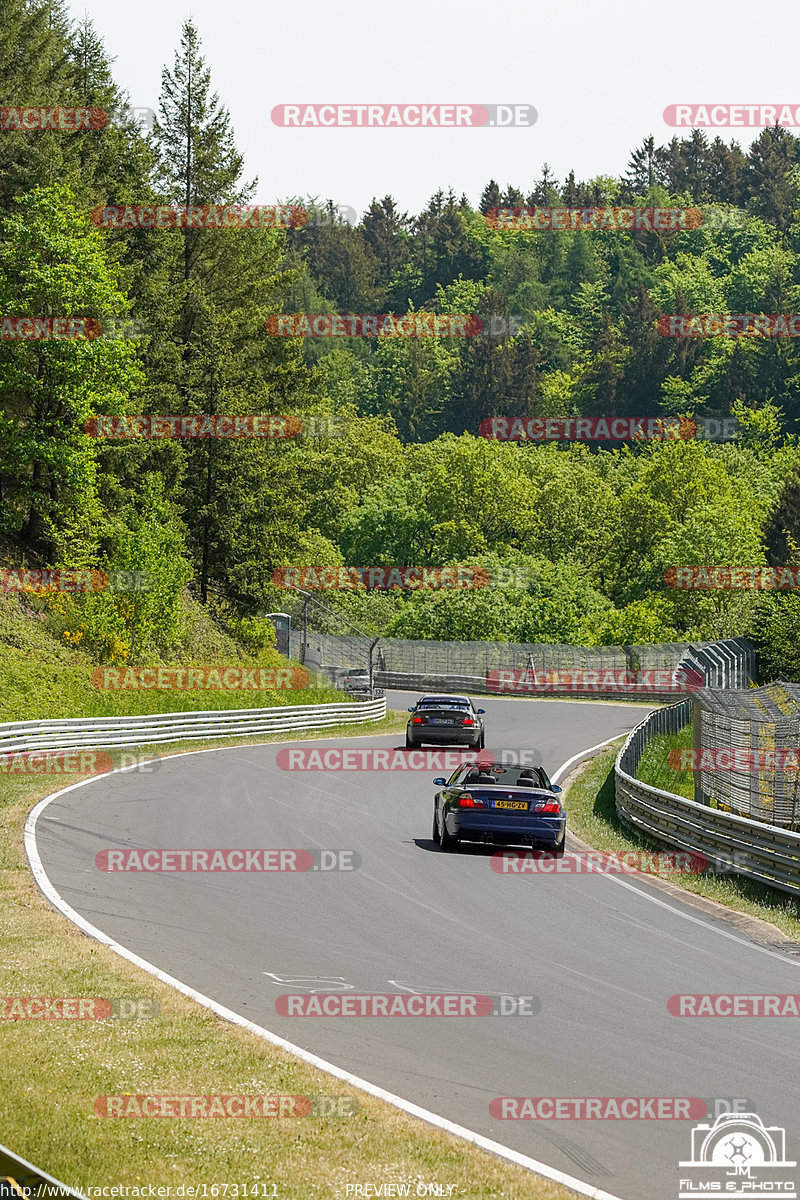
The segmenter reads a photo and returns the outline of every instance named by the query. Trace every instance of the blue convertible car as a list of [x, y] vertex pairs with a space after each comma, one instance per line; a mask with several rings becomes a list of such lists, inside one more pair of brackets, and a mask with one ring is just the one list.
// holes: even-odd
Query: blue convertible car
[[560, 856], [565, 849], [566, 813], [556, 794], [562, 789], [552, 784], [543, 769], [487, 760], [459, 766], [448, 781], [439, 776], [432, 781], [442, 789], [434, 797], [433, 839], [443, 850], [450, 851], [466, 840], [508, 845], [522, 845], [549, 850]]

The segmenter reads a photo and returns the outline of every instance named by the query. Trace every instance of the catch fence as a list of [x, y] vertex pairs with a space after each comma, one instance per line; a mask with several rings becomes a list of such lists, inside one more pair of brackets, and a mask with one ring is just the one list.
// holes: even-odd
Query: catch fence
[[676, 694], [703, 685], [715, 687], [745, 687], [754, 676], [755, 664], [751, 648], [740, 638], [714, 643], [682, 643], [587, 647], [560, 644], [413, 640], [336, 634], [324, 614], [311, 613], [303, 630], [294, 622], [291, 654], [306, 666], [332, 677], [337, 670], [371, 667], [374, 688], [426, 691], [446, 690], [476, 694], [555, 695], [600, 694], [606, 698], [675, 699]]
[[777, 681], [766, 686], [744, 690], [701, 689], [695, 696], [693, 723], [694, 796], [696, 803], [795, 830], [800, 829], [800, 684], [787, 681]]

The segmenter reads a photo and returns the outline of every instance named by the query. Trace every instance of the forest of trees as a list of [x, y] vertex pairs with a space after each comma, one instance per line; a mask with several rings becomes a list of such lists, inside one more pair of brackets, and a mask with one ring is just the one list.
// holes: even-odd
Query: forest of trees
[[[0, 316], [94, 317], [108, 333], [91, 340], [0, 340], [0, 558], [3, 563], [146, 569], [157, 582], [149, 643], [168, 647], [176, 599], [185, 588], [231, 625], [288, 605], [271, 576], [284, 564], [479, 564], [508, 569], [512, 584], [459, 593], [330, 593], [323, 599], [369, 631], [401, 636], [606, 644], [707, 638], [745, 633], [759, 645], [767, 673], [800, 673], [796, 593], [678, 592], [665, 586], [664, 571], [679, 564], [796, 564], [800, 550], [800, 354], [794, 338], [666, 338], [657, 331], [662, 313], [800, 313], [800, 140], [781, 128], [765, 129], [747, 150], [697, 132], [659, 147], [650, 136], [633, 151], [624, 177], [555, 180], [548, 167], [520, 166], [520, 187], [488, 182], [477, 204], [439, 188], [416, 217], [400, 211], [392, 196], [376, 197], [356, 225], [340, 219], [335, 199], [275, 195], [270, 180], [248, 180], [224, 102], [216, 94], [197, 28], [187, 20], [172, 63], [165, 67], [154, 130], [147, 135], [129, 115], [106, 52], [89, 19], [73, 24], [59, 0], [6, 0], [0, 34], [1, 105], [100, 108], [111, 115], [106, 128], [70, 133], [5, 129], [0, 133]], [[735, 442], [666, 441], [621, 446], [498, 443], [478, 436], [481, 420], [497, 416], [736, 416], [740, 432]], [[84, 432], [89, 418], [117, 413], [336, 416], [339, 434], [269, 442], [241, 439], [100, 440]], [[701, 226], [673, 232], [520, 232], [495, 229], [484, 215], [497, 206], [601, 205], [698, 206]], [[278, 313], [408, 313], [476, 313], [504, 332], [464, 338], [268, 337], [264, 322]], [[293, 229], [98, 229], [89, 216], [97, 206], [245, 204], [302, 203], [311, 219]], [[102, 655], [124, 657], [130, 609], [111, 595], [86, 601], [81, 635]]]

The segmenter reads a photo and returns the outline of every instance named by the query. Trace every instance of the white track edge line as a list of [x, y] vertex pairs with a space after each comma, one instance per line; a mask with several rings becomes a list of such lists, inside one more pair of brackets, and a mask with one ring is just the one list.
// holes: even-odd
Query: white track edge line
[[[648, 878], [644, 876], [637, 880], [639, 886], [610, 872], [602, 872], [601, 877], [605, 880], [631, 891], [647, 901], [672, 913], [680, 918], [695, 924], [757, 952], [779, 960], [782, 964], [796, 967], [800, 966], [800, 960], [793, 959], [782, 953], [720, 927], [720, 922], [711, 914], [711, 921], [694, 915], [680, 907], [680, 897], [675, 897], [672, 902], [666, 901], [653, 894], [653, 889]], [[578, 753], [557, 769], [552, 778], [554, 782], [563, 775], [572, 764], [619, 739], [622, 735], [617, 735], [585, 751]]]
[[[127, 767], [83, 780], [42, 799], [26, 818], [24, 833], [25, 850], [36, 884], [54, 907], [89, 936], [105, 945], [115, 953], [229, 1022], [249, 1031], [335, 1077], [356, 1087], [429, 1124], [495, 1155], [562, 1185], [591, 1200], [623, 1200], [618, 1197], [457, 1124], [353, 1074], [256, 1024], [171, 976], [126, 948], [86, 920], [64, 900], [49, 880], [39, 855], [36, 840], [36, 824], [39, 816], [52, 801], [97, 779], [132, 769]], [[171, 758], [247, 747], [224, 746], [163, 756]], [[559, 774], [575, 759], [570, 759], [555, 775]], [[275, 745], [286, 743], [268, 742], [255, 745]], [[322, 740], [342, 740], [330, 737]]]

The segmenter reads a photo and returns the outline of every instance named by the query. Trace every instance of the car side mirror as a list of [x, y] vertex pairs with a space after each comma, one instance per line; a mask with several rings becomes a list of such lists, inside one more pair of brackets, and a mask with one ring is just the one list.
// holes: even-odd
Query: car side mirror
[[408, 712], [412, 712], [414, 711], [414, 707], [412, 706], [410, 708], [409, 706], [407, 710]]
[[433, 779], [433, 784], [440, 786], [444, 786], [446, 783], [446, 779], [443, 777], [437, 777]]
[[558, 785], [553, 784], [555, 785], [551, 785], [551, 789], [550, 790], [555, 793], [560, 793], [562, 792], [562, 788]]
[[481, 708], [480, 707], [477, 711], [478, 715], [484, 715], [486, 710], [485, 710]]

